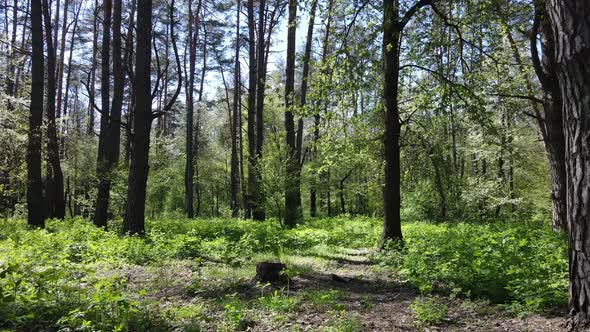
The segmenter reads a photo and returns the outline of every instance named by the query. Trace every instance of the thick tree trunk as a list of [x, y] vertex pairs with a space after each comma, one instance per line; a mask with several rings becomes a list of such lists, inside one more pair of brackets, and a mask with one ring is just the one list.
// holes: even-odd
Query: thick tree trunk
[[152, 25], [152, 0], [143, 0], [138, 2], [137, 9], [137, 33], [136, 56], [135, 83], [134, 87], [136, 99], [136, 103], [133, 122], [133, 130], [130, 159], [127, 200], [127, 212], [123, 227], [123, 233], [141, 234], [145, 233], [145, 208], [147, 177], [149, 168], [148, 159], [149, 155], [150, 135], [152, 119], [151, 100], [151, 47]]
[[297, 155], [296, 137], [293, 110], [295, 69], [296, 26], [297, 4], [297, 0], [289, 0], [289, 7], [288, 26], [287, 49], [286, 72], [285, 95], [285, 120], [287, 154], [285, 184], [285, 216], [284, 225], [290, 228], [301, 222], [303, 217], [300, 202], [300, 184], [298, 170], [300, 161], [296, 159]]
[[46, 195], [47, 217], [54, 218], [63, 219], [65, 215], [64, 181], [60, 161], [59, 144], [57, 135], [56, 118], [56, 56], [52, 34], [51, 19], [49, 9], [49, 4], [47, 0], [43, 0], [43, 12], [45, 23], [45, 33], [47, 48], [47, 94], [46, 99], [47, 103], [46, 107], [47, 127], [47, 172]]
[[[565, 145], [566, 145], [562, 109], [563, 105], [557, 72], [558, 66], [555, 56], [555, 39], [548, 16], [542, 3], [535, 1], [535, 22], [530, 44], [534, 68], [543, 90], [543, 115], [537, 113], [538, 122], [544, 141], [551, 172], [552, 188], [551, 194], [553, 221], [553, 229], [567, 232], [567, 209]], [[537, 49], [537, 29], [541, 34], [541, 46], [542, 60], [539, 60], [539, 55]]]
[[42, 132], [41, 128], [43, 112], [44, 78], [43, 43], [42, 20], [42, 9], [41, 0], [31, 0], [31, 32], [32, 54], [32, 71], [31, 94], [27, 155], [27, 193], [28, 225], [35, 227], [44, 227], [43, 202], [41, 168], [41, 158]]
[[383, 5], [384, 14], [383, 21], [384, 34], [383, 39], [384, 69], [384, 96], [385, 126], [384, 138], [385, 160], [385, 182], [383, 194], [384, 222], [384, 228], [382, 237], [383, 241], [391, 240], [402, 241], [400, 209], [400, 150], [399, 143], [400, 127], [398, 101], [399, 60], [399, 52], [400, 32], [397, 26], [397, 20], [399, 13], [399, 5], [398, 0], [384, 0]]
[[99, 181], [94, 219], [94, 224], [98, 227], [107, 227], [109, 199], [111, 182], [110, 173], [109, 150], [111, 146], [110, 137], [110, 83], [110, 57], [111, 35], [112, 0], [105, 0], [102, 7], [103, 11], [103, 15], [102, 19], [103, 25], [102, 39], [101, 60], [101, 116], [98, 149], [97, 168], [96, 172]]
[[[543, 95], [542, 110], [537, 102], [531, 101], [531, 107], [535, 114], [548, 158], [551, 175], [552, 188], [550, 196], [552, 204], [552, 220], [554, 230], [566, 231], [566, 190], [565, 139], [563, 130], [561, 94], [557, 77], [554, 51], [555, 43], [549, 20], [546, 14], [545, 9], [540, 1], [534, 1], [535, 11], [534, 25], [530, 43], [534, 69], [541, 84]], [[534, 97], [534, 92], [531, 80], [510, 30], [507, 30], [507, 36], [516, 62], [525, 80], [526, 91], [529, 96]], [[537, 35], [540, 31], [541, 39], [542, 60], [540, 60], [537, 48], [538, 40]], [[509, 173], [513, 171], [510, 165]]]
[[569, 253], [570, 305], [573, 327], [587, 327], [590, 322], [590, 265], [590, 238], [587, 233], [590, 226], [590, 176], [590, 151], [588, 147], [590, 140], [590, 67], [587, 62], [590, 57], [590, 2], [575, 0], [549, 0], [546, 5], [555, 38], [555, 58], [557, 66], [557, 75], [563, 98], [563, 108], [566, 145], [567, 187], [567, 214]]

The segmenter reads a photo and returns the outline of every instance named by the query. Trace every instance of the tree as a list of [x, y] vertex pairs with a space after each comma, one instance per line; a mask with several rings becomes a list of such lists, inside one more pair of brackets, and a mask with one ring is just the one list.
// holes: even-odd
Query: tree
[[49, 4], [48, 0], [43, 0], [43, 14], [45, 26], [45, 36], [47, 47], [47, 82], [46, 89], [47, 93], [46, 100], [47, 134], [47, 170], [46, 193], [46, 201], [47, 217], [62, 219], [65, 217], [65, 203], [63, 174], [60, 161], [59, 142], [57, 134], [56, 117], [56, 57], [55, 44], [52, 35], [52, 29]]
[[241, 0], [237, 0], [236, 19], [236, 24], [234, 70], [234, 80], [233, 103], [232, 113], [230, 117], [231, 133], [231, 157], [230, 186], [231, 194], [230, 207], [232, 211], [232, 217], [237, 217], [239, 212], [238, 194], [240, 183], [238, 152], [238, 130], [241, 130], [241, 114], [240, 93], [241, 89], [240, 68], [240, 22]]
[[111, 30], [112, 8], [112, 0], [107, 0], [103, 2], [103, 16], [102, 20], [103, 24], [101, 55], [101, 107], [100, 111], [101, 115], [99, 140], [98, 147], [97, 169], [96, 171], [99, 181], [94, 219], [94, 222], [97, 227], [106, 227], [107, 223], [110, 191], [110, 175], [109, 169], [111, 165], [110, 161], [111, 157], [109, 151], [111, 148], [111, 135], [110, 124], [111, 120], [110, 105], [110, 89], [111, 85], [110, 78], [111, 71], [110, 66]]
[[401, 209], [400, 178], [400, 137], [401, 133], [400, 114], [398, 102], [399, 90], [400, 48], [402, 32], [407, 24], [420, 8], [430, 5], [437, 0], [421, 0], [417, 2], [401, 17], [399, 7], [399, 0], [383, 0], [383, 37], [384, 75], [383, 97], [385, 117], [384, 145], [385, 155], [385, 180], [383, 195], [384, 222], [383, 243], [387, 240], [393, 240], [402, 241], [400, 209]]
[[[177, 86], [173, 94], [157, 112], [152, 112], [152, 97], [158, 94], [152, 92], [151, 79], [152, 21], [152, 0], [138, 2], [137, 11], [138, 16], [134, 92], [136, 100], [133, 121], [133, 125], [128, 182], [127, 201], [127, 210], [122, 229], [123, 233], [140, 234], [145, 233], [145, 208], [149, 167], [150, 134], [153, 120], [168, 113], [174, 105], [180, 93], [182, 86], [182, 73], [176, 41], [174, 9], [175, 9], [174, 0], [167, 4], [170, 39], [174, 53], [177, 76]], [[161, 72], [157, 72], [156, 90], [162, 76], [166, 74], [167, 67]], [[156, 49], [157, 70], [159, 70], [159, 57]]]
[[285, 95], [285, 122], [287, 151], [285, 189], [285, 226], [292, 227], [299, 223], [303, 217], [302, 213], [300, 195], [299, 166], [300, 162], [298, 158], [296, 142], [296, 137], [293, 110], [295, 72], [296, 30], [297, 0], [290, 0], [289, 5], [287, 48]]
[[31, 32], [32, 54], [32, 75], [28, 138], [27, 157], [27, 187], [28, 225], [35, 227], [44, 227], [43, 203], [41, 169], [42, 119], [43, 112], [44, 82], [43, 43], [42, 20], [42, 9], [41, 0], [31, 0]]
[[199, 16], [201, 8], [201, 1], [198, 1], [196, 13], [193, 13], [192, 6], [193, 0], [188, 0], [188, 38], [189, 60], [189, 69], [185, 76], [186, 80], [185, 88], [186, 92], [186, 141], [185, 145], [186, 149], [185, 180], [185, 212], [188, 218], [194, 218], [194, 162], [194, 136], [193, 132], [194, 126], [194, 85], [196, 57], [196, 51], [199, 27]]
[[143, 234], [145, 230], [145, 206], [147, 179], [149, 168], [148, 160], [149, 154], [150, 134], [152, 121], [151, 72], [152, 4], [152, 0], [143, 0], [137, 2], [137, 33], [135, 74], [134, 93], [136, 97], [131, 147], [127, 199], [127, 210], [123, 226], [123, 233]]
[[567, 187], [567, 210], [569, 265], [570, 299], [569, 303], [573, 327], [587, 327], [590, 323], [590, 279], [587, 272], [590, 268], [590, 238], [587, 231], [590, 226], [590, 179], [588, 175], [590, 168], [590, 152], [588, 148], [590, 133], [590, 68], [587, 63], [590, 53], [590, 3], [584, 1], [566, 0], [548, 0], [546, 6], [555, 40], [555, 59], [557, 67], [557, 76], [563, 101], [564, 130], [566, 143]]

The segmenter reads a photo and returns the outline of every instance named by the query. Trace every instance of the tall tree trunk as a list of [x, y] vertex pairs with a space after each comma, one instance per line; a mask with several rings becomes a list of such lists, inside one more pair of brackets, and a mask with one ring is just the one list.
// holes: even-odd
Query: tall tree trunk
[[[544, 144], [551, 174], [552, 189], [550, 196], [552, 204], [552, 220], [554, 230], [566, 231], [566, 177], [565, 154], [565, 141], [562, 118], [562, 99], [556, 72], [556, 65], [554, 52], [555, 42], [548, 17], [542, 1], [534, 1], [535, 14], [532, 33], [530, 38], [531, 56], [533, 60], [533, 67], [541, 85], [543, 94], [543, 101], [541, 105], [532, 99], [530, 105], [536, 118]], [[534, 91], [531, 78], [524, 65], [517, 45], [506, 21], [502, 23], [506, 26], [507, 36], [514, 58], [525, 81], [526, 92], [530, 97], [534, 97]], [[537, 34], [541, 33], [541, 47], [542, 59], [539, 59]], [[509, 175], [512, 171], [511, 161], [509, 161]], [[509, 184], [513, 183], [509, 177]]]
[[555, 58], [557, 66], [557, 75], [563, 98], [563, 111], [566, 143], [567, 189], [567, 216], [569, 253], [570, 311], [573, 316], [572, 323], [574, 327], [587, 327], [590, 323], [590, 252], [590, 237], [587, 232], [590, 225], [590, 175], [590, 151], [588, 144], [590, 137], [590, 67], [587, 62], [590, 57], [590, 5], [587, 1], [565, 0], [550, 0], [546, 3], [555, 42]]
[[[262, 160], [262, 152], [264, 144], [264, 97], [266, 93], [266, 50], [268, 41], [265, 37], [267, 25], [267, 21], [265, 15], [267, 9], [266, 0], [260, 0], [260, 5], [258, 9], [258, 39], [256, 45], [256, 67], [257, 73], [256, 78], [258, 82], [256, 85], [256, 151], [254, 173], [256, 180], [254, 206], [251, 217], [255, 220], [264, 220], [266, 217], [264, 206], [264, 191], [262, 187], [262, 175], [259, 164]], [[271, 37], [269, 32], [268, 37]]]
[[105, 0], [103, 3], [103, 15], [102, 20], [103, 24], [101, 58], [101, 116], [98, 149], [97, 168], [96, 172], [99, 181], [94, 219], [94, 224], [98, 227], [106, 227], [107, 225], [110, 188], [111, 183], [110, 172], [109, 151], [111, 147], [110, 114], [110, 57], [111, 35], [112, 0]]
[[52, 38], [52, 31], [48, 0], [43, 0], [43, 12], [45, 23], [45, 33], [47, 48], [47, 103], [46, 107], [47, 125], [47, 179], [46, 190], [48, 218], [54, 218], [63, 219], [65, 215], [64, 181], [60, 161], [59, 144], [57, 135], [56, 120], [56, 55], [54, 45]]
[[[534, 68], [543, 90], [543, 115], [535, 109], [541, 133], [544, 141], [551, 172], [552, 188], [551, 194], [553, 221], [553, 229], [567, 232], [567, 216], [566, 167], [565, 152], [566, 144], [562, 111], [563, 99], [559, 84], [557, 69], [558, 65], [555, 54], [556, 40], [552, 30], [551, 23], [545, 10], [544, 4], [539, 1], [534, 1], [535, 9], [535, 16], [533, 32], [530, 42]], [[541, 32], [541, 46], [542, 60], [540, 60], [537, 48], [537, 32]]]
[[247, 197], [245, 218], [251, 218], [255, 204], [256, 196], [256, 134], [256, 91], [257, 79], [256, 42], [255, 22], [254, 11], [254, 0], [248, 0], [247, 5], [248, 24], [249, 68], [248, 96], [247, 101], [247, 127], [248, 149], [248, 176]]
[[[322, 51], [322, 57], [321, 61], [322, 65], [326, 65], [329, 47], [329, 39], [331, 26], [333, 5], [334, 0], [329, 0], [326, 27], [323, 40]], [[318, 109], [314, 115], [312, 158], [318, 158], [318, 150], [317, 146], [319, 143], [319, 130], [321, 118], [320, 112]], [[316, 190], [318, 179], [313, 176], [310, 187], [310, 217], [316, 217], [317, 213], [317, 190]], [[306, 54], [307, 52], [307, 43], [306, 45]], [[302, 97], [303, 99], [303, 92]]]
[[238, 192], [240, 183], [239, 173], [239, 163], [238, 158], [237, 139], [239, 127], [238, 128], [239, 117], [241, 116], [240, 107], [240, 62], [239, 58], [240, 54], [240, 22], [241, 0], [237, 0], [236, 19], [236, 33], [234, 67], [234, 81], [233, 104], [232, 113], [230, 118], [231, 122], [231, 162], [230, 171], [231, 203], [232, 217], [237, 217], [239, 212]]
[[384, 0], [383, 7], [384, 12], [383, 21], [383, 27], [384, 31], [383, 40], [384, 68], [384, 96], [385, 122], [384, 144], [385, 154], [385, 184], [383, 194], [384, 222], [383, 241], [390, 240], [402, 241], [400, 209], [400, 150], [399, 143], [400, 127], [398, 101], [399, 64], [400, 60], [399, 55], [400, 33], [397, 24], [399, 12], [399, 0]]
[[141, 234], [145, 233], [145, 207], [147, 179], [149, 168], [148, 160], [149, 154], [150, 135], [152, 119], [151, 100], [151, 47], [152, 25], [152, 0], [142, 0], [137, 3], [137, 36], [135, 77], [134, 92], [136, 97], [130, 158], [127, 200], [127, 212], [123, 227], [123, 233]]
[[27, 193], [28, 225], [35, 227], [44, 227], [43, 202], [41, 169], [42, 121], [43, 112], [44, 80], [43, 42], [42, 19], [42, 9], [41, 0], [31, 0], [31, 32], [32, 54], [32, 72], [31, 95], [27, 155]]
[[300, 196], [300, 184], [298, 172], [299, 164], [299, 160], [296, 159], [297, 155], [296, 137], [293, 111], [295, 68], [296, 36], [297, 0], [289, 0], [289, 6], [287, 48], [286, 73], [285, 94], [285, 120], [287, 156], [286, 164], [285, 189], [285, 214], [284, 225], [290, 228], [301, 222], [303, 217], [300, 203], [302, 202], [296, 197]]
[[[186, 91], [187, 116], [186, 131], [186, 141], [185, 145], [186, 149], [185, 180], [185, 213], [188, 218], [194, 218], [194, 186], [193, 182], [194, 178], [194, 136], [193, 132], [194, 126], [194, 84], [196, 57], [196, 45], [199, 25], [197, 23], [201, 5], [201, 1], [198, 2], [196, 14], [193, 13], [192, 6], [192, 0], [188, 0], [188, 23], [189, 61], [189, 70], [187, 74]], [[194, 27], [198, 30], [193, 32]]]
[[266, 26], [265, 12], [267, 8], [266, 4], [266, 0], [260, 0], [258, 15], [258, 28], [257, 53], [256, 60], [257, 64], [256, 68], [257, 72], [256, 99], [256, 149], [254, 161], [254, 166], [251, 171], [254, 173], [255, 183], [252, 201], [254, 204], [252, 211], [252, 218], [259, 221], [265, 220], [264, 194], [263, 189], [262, 176], [259, 164], [262, 158], [264, 139], [264, 105], [266, 82], [266, 45], [268, 41], [265, 40]]

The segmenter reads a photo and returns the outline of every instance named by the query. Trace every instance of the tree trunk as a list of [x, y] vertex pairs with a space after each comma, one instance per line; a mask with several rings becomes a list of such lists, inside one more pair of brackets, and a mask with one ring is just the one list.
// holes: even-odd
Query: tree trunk
[[254, 0], [248, 0], [247, 4], [249, 43], [249, 81], [248, 85], [247, 114], [247, 128], [248, 150], [248, 176], [247, 197], [245, 218], [251, 218], [256, 198], [256, 178], [255, 174], [256, 170], [256, 97], [257, 74], [256, 47], [255, 17], [254, 16]]
[[[321, 61], [322, 65], [325, 65], [327, 59], [329, 47], [329, 40], [332, 16], [333, 5], [334, 1], [333, 0], [329, 0], [326, 27], [323, 42], [322, 57]], [[321, 182], [321, 175], [319, 179], [313, 176], [310, 186], [310, 217], [317, 217], [317, 186], [318, 180]], [[319, 129], [321, 118], [320, 112], [318, 109], [314, 116], [313, 143], [312, 158], [318, 158], [318, 151], [317, 146], [319, 142]], [[306, 55], [308, 45], [306, 43]], [[311, 44], [308, 39], [309, 46], [311, 47]], [[307, 54], [305, 58], [309, 58]], [[302, 93], [302, 99], [304, 96], [302, 91]]]
[[[552, 187], [551, 195], [553, 220], [553, 229], [567, 232], [567, 207], [565, 146], [566, 145], [562, 110], [563, 102], [557, 74], [558, 66], [555, 55], [555, 37], [546, 11], [541, 2], [535, 0], [535, 20], [530, 43], [534, 68], [543, 90], [543, 115], [537, 113], [538, 122], [544, 141], [551, 173]], [[537, 29], [541, 34], [541, 51], [543, 56], [540, 61], [537, 49]]]
[[297, 0], [289, 0], [288, 32], [287, 43], [286, 77], [285, 90], [285, 120], [287, 157], [286, 164], [285, 187], [285, 218], [284, 223], [286, 227], [290, 228], [301, 222], [303, 217], [302, 214], [300, 202], [297, 198], [300, 194], [300, 183], [298, 171], [300, 161], [296, 159], [297, 155], [296, 137], [293, 111], [294, 89], [295, 70], [296, 30]]
[[134, 91], [136, 98], [133, 127], [128, 184], [127, 203], [127, 212], [123, 227], [123, 233], [141, 234], [145, 233], [145, 207], [147, 179], [149, 168], [148, 160], [149, 154], [150, 135], [152, 119], [151, 100], [151, 47], [152, 25], [152, 0], [142, 0], [137, 3], [137, 36], [135, 78]]
[[590, 178], [587, 173], [590, 169], [590, 150], [588, 144], [590, 137], [590, 68], [587, 61], [590, 56], [590, 3], [585, 1], [567, 0], [549, 0], [546, 4], [555, 39], [555, 58], [557, 66], [557, 75], [563, 98], [563, 110], [566, 144], [567, 188], [567, 216], [569, 253], [570, 307], [573, 327], [587, 327], [590, 322], [590, 254], [590, 238], [587, 233], [590, 223]]
[[400, 209], [400, 150], [399, 143], [400, 127], [398, 103], [399, 57], [400, 32], [397, 26], [397, 20], [399, 13], [399, 5], [398, 0], [384, 0], [383, 7], [384, 12], [383, 23], [384, 32], [383, 39], [384, 67], [384, 94], [385, 128], [384, 138], [385, 160], [385, 184], [383, 194], [384, 221], [383, 242], [390, 240], [402, 241]]
[[102, 38], [101, 61], [101, 115], [99, 139], [98, 146], [97, 169], [96, 171], [99, 182], [98, 187], [94, 223], [98, 227], [106, 227], [107, 225], [110, 188], [111, 183], [110, 174], [109, 149], [111, 148], [110, 125], [111, 120], [110, 105], [110, 57], [111, 35], [112, 0], [105, 0], [103, 3], [103, 15], [102, 19], [103, 25]]
[[[194, 138], [193, 130], [194, 122], [194, 82], [196, 58], [196, 45], [198, 30], [198, 16], [200, 11], [201, 1], [198, 4], [196, 15], [192, 12], [192, 0], [188, 0], [188, 19], [189, 59], [189, 70], [187, 74], [186, 91], [187, 117], [186, 130], [186, 141], [185, 145], [186, 149], [185, 180], [185, 213], [188, 218], [194, 218], [194, 186], [193, 182], [194, 176], [194, 146], [193, 148]], [[193, 25], [197, 28], [197, 32], [193, 32]]]
[[32, 71], [31, 94], [27, 155], [27, 193], [28, 225], [35, 227], [44, 227], [43, 202], [41, 169], [42, 121], [43, 111], [44, 77], [43, 42], [42, 19], [42, 9], [41, 0], [31, 0], [31, 32], [32, 54]]
[[46, 107], [47, 125], [47, 172], [46, 197], [47, 217], [61, 219], [65, 218], [65, 208], [64, 185], [63, 175], [60, 162], [59, 144], [57, 135], [56, 120], [56, 55], [52, 35], [51, 19], [49, 9], [49, 4], [47, 0], [43, 0], [43, 12], [45, 23], [45, 34], [47, 46], [47, 94], [46, 99], [47, 103]]
[[266, 24], [265, 14], [267, 6], [265, 0], [260, 0], [258, 20], [258, 28], [257, 53], [256, 60], [257, 64], [256, 68], [257, 72], [256, 97], [256, 147], [254, 159], [254, 166], [252, 169], [255, 183], [253, 193], [252, 201], [254, 205], [252, 209], [252, 216], [254, 220], [261, 221], [265, 219], [264, 198], [262, 184], [262, 175], [258, 165], [262, 158], [264, 138], [264, 117], [263, 119], [266, 78], [266, 67], [265, 54], [267, 41], [265, 40]]
[[234, 67], [234, 88], [232, 113], [230, 118], [231, 122], [231, 162], [230, 171], [231, 203], [232, 217], [237, 217], [239, 212], [238, 192], [239, 192], [240, 179], [238, 174], [239, 170], [238, 152], [237, 145], [237, 132], [242, 129], [238, 127], [239, 117], [241, 116], [240, 109], [240, 62], [239, 58], [240, 54], [240, 22], [241, 0], [237, 0], [236, 19], [236, 33]]
[[[557, 77], [554, 50], [555, 42], [548, 17], [542, 3], [534, 0], [535, 14], [533, 32], [530, 39], [531, 55], [535, 72], [541, 84], [543, 95], [542, 111], [537, 102], [533, 101], [530, 103], [536, 117], [547, 155], [551, 176], [552, 188], [550, 196], [552, 204], [552, 220], [554, 230], [566, 231], [566, 190], [565, 139], [563, 130], [562, 111], [562, 99]], [[535, 97], [531, 79], [524, 65], [518, 48], [510, 31], [507, 28], [507, 36], [516, 62], [519, 66], [521, 73], [525, 79], [525, 86], [528, 96]], [[539, 58], [537, 33], [541, 32], [542, 61]], [[509, 173], [513, 172], [509, 166]], [[507, 23], [503, 24], [508, 27]]]

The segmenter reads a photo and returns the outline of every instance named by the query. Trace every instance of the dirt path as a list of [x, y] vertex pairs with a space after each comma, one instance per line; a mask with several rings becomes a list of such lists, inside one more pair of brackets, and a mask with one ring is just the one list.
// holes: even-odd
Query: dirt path
[[[499, 309], [484, 302], [475, 302], [463, 299], [440, 297], [436, 299], [448, 307], [448, 317], [432, 326], [417, 323], [411, 304], [423, 298], [416, 289], [393, 278], [371, 264], [369, 250], [344, 250], [340, 253], [285, 257], [291, 267], [297, 267], [301, 272], [294, 278], [288, 288], [280, 285], [263, 289], [251, 279], [254, 274], [253, 263], [232, 266], [215, 262], [194, 263], [189, 261], [179, 261], [173, 266], [154, 268], [135, 266], [118, 271], [126, 276], [132, 293], [142, 289], [150, 289], [150, 299], [159, 302], [162, 307], [184, 307], [198, 305], [203, 311], [197, 319], [200, 330], [213, 331], [247, 330], [252, 331], [563, 331], [563, 315], [543, 316], [535, 314], [522, 318], [516, 318]], [[234, 316], [239, 320], [231, 324], [226, 321]], [[275, 297], [261, 302], [263, 296]]]
[[[333, 256], [322, 256], [336, 263], [327, 265], [332, 267], [325, 270], [299, 276], [294, 281], [299, 291], [337, 290], [340, 295], [337, 300], [344, 310], [341, 319], [361, 323], [354, 328], [364, 331], [562, 331], [563, 317], [545, 317], [538, 315], [533, 315], [523, 318], [512, 317], [491, 306], [458, 299], [441, 299], [448, 307], [448, 318], [441, 323], [434, 326], [420, 326], [416, 321], [410, 306], [420, 295], [415, 288], [392, 279], [385, 275], [376, 272], [368, 258], [369, 250], [352, 250]], [[306, 331], [321, 330], [325, 322], [330, 320], [325, 313], [318, 313], [311, 310], [304, 310], [301, 314], [297, 315], [294, 322], [285, 327], [298, 326]]]

